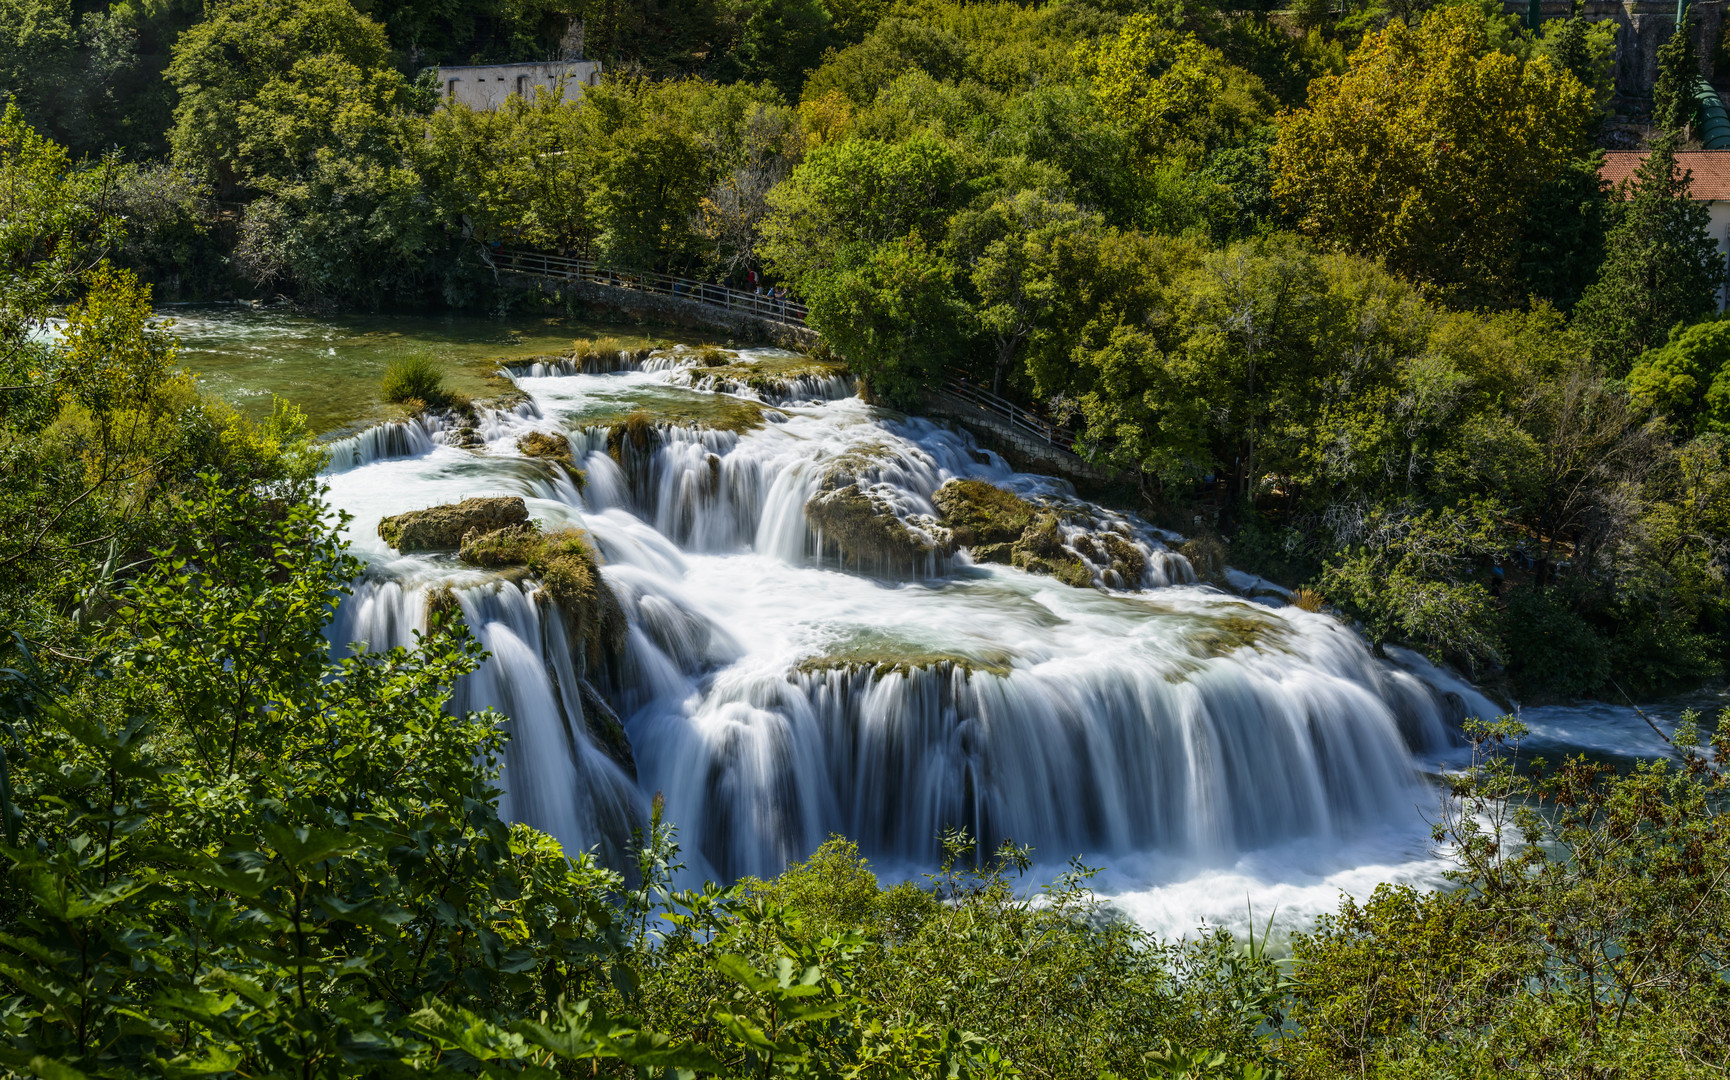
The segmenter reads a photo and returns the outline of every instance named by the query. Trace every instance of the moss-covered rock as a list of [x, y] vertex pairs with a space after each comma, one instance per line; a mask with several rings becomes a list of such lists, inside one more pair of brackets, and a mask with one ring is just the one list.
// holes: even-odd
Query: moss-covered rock
[[640, 454], [649, 450], [653, 444], [656, 433], [655, 418], [646, 411], [640, 410], [628, 414], [618, 420], [606, 423], [608, 452], [615, 462], [623, 463], [628, 455], [634, 452]]
[[528, 522], [504, 529], [465, 536], [459, 555], [464, 561], [485, 568], [523, 567], [541, 582], [541, 596], [559, 607], [573, 640], [586, 646], [585, 661], [591, 665], [623, 648], [627, 627], [622, 607], [602, 578], [596, 557], [580, 530], [570, 529], [543, 533], [536, 523]]
[[1123, 526], [1099, 528], [1096, 524], [1066, 540], [1062, 510], [1044, 508], [990, 483], [974, 479], [957, 479], [948, 482], [933, 495], [943, 525], [951, 531], [957, 544], [969, 548], [975, 561], [1010, 564], [1032, 573], [1048, 574], [1077, 587], [1091, 586], [1097, 566], [1108, 582], [1130, 588], [1140, 586], [1146, 569], [1146, 555], [1122, 530]]
[[1210, 615], [1199, 620], [1193, 631], [1184, 636], [1184, 644], [1197, 658], [1208, 658], [1226, 655], [1240, 649], [1275, 650], [1284, 651], [1289, 648], [1291, 633], [1287, 624], [1269, 614], [1245, 605], [1234, 610]]
[[1040, 510], [1031, 503], [1008, 491], [983, 481], [971, 479], [956, 479], [944, 484], [933, 496], [942, 524], [951, 530], [957, 544], [973, 549], [975, 558], [984, 561], [1009, 562], [1009, 549], [1036, 520]]
[[427, 624], [434, 627], [451, 628], [463, 618], [461, 609], [452, 589], [448, 586], [441, 586], [428, 591], [426, 603]]
[[1146, 556], [1142, 550], [1119, 532], [1108, 531], [1100, 534], [1101, 544], [1110, 560], [1110, 569], [1118, 575], [1123, 586], [1133, 588], [1142, 583], [1146, 570]]
[[485, 497], [467, 499], [460, 503], [429, 508], [384, 518], [377, 527], [380, 537], [400, 552], [435, 551], [454, 551], [462, 547], [466, 536], [489, 533], [527, 522], [528, 513], [521, 497]]
[[553, 460], [562, 463], [570, 463], [570, 446], [568, 438], [562, 434], [535, 431], [519, 437], [516, 444], [520, 453], [527, 457]]
[[586, 473], [574, 464], [569, 441], [565, 435], [557, 433], [532, 432], [517, 439], [517, 448], [525, 457], [552, 462], [562, 468], [580, 491], [586, 486]]
[[1224, 572], [1227, 566], [1227, 549], [1222, 540], [1212, 536], [1205, 535], [1192, 538], [1179, 549], [1179, 553], [1184, 556], [1201, 580], [1217, 584], [1224, 581]]
[[978, 673], [1007, 677], [1011, 670], [1011, 658], [1005, 653], [974, 656], [942, 651], [914, 652], [881, 652], [862, 648], [808, 658], [797, 665], [797, 670], [807, 674], [831, 671], [870, 671], [874, 680], [894, 674], [907, 675], [920, 669], [958, 670], [968, 677]]
[[1093, 573], [1088, 564], [1065, 546], [1060, 519], [1056, 513], [1046, 512], [1033, 522], [1010, 548], [1010, 564], [1027, 572], [1049, 575], [1072, 587], [1087, 588], [1093, 584]]
[[802, 385], [819, 384], [835, 378], [847, 379], [851, 373], [846, 364], [833, 360], [818, 360], [803, 356], [758, 358], [747, 360], [731, 357], [719, 364], [702, 363], [702, 369], [692, 372], [691, 383], [701, 388], [752, 392], [766, 398], [773, 398], [797, 392]]
[[919, 573], [935, 568], [932, 561], [953, 555], [954, 543], [947, 530], [933, 524], [929, 532], [917, 530], [899, 518], [890, 504], [870, 494], [853, 482], [821, 491], [806, 503], [805, 514], [808, 522], [818, 533], [824, 554], [835, 554], [845, 566], [872, 572]]
[[701, 394], [681, 390], [650, 406], [584, 421], [587, 426], [603, 428], [607, 431], [609, 452], [617, 461], [621, 455], [621, 448], [627, 441], [640, 450], [647, 450], [655, 439], [658, 429], [670, 427], [690, 427], [733, 432], [741, 434], [764, 427], [768, 411], [780, 412], [757, 402], [716, 394]]

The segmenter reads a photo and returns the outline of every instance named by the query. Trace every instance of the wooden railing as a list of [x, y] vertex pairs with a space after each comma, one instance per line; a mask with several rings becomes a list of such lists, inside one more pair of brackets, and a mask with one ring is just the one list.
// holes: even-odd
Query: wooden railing
[[962, 375], [952, 374], [946, 380], [943, 388], [946, 393], [959, 398], [1008, 422], [1011, 426], [1051, 445], [1071, 450], [1077, 440], [1073, 429], [1055, 424], [972, 382]]
[[708, 282], [652, 272], [626, 271], [601, 267], [591, 260], [533, 252], [504, 249], [490, 253], [497, 269], [559, 280], [573, 280], [670, 296], [722, 309], [747, 313], [767, 321], [802, 327], [806, 325], [807, 308], [791, 297], [779, 298]]

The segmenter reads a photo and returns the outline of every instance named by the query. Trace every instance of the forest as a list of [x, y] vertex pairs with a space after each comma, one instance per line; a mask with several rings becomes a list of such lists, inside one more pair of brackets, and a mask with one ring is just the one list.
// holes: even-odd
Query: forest
[[[953, 371], [1075, 427], [1077, 454], [1126, 478], [1105, 496], [1212, 544], [1221, 561], [1306, 590], [1380, 646], [1409, 645], [1520, 701], [1643, 700], [1721, 679], [1730, 651], [1730, 326], [1717, 313], [1728, 272], [1674, 154], [1690, 147], [1696, 51], [1682, 32], [1663, 50], [1641, 171], [1622, 189], [1599, 180], [1600, 136], [1613, 111], [1613, 32], [1576, 14], [1529, 29], [1497, 4], [1304, 0], [1292, 11], [1160, 0], [594, 0], [118, 0], [5, 0], [0, 9], [0, 575], [0, 858], [0, 1071], [38, 1077], [829, 1076], [1707, 1078], [1730, 1071], [1730, 721], [1688, 716], [1665, 759], [1630, 767], [1523, 755], [1517, 720], [1468, 724], [1473, 766], [1443, 779], [1434, 841], [1453, 861], [1448, 890], [1385, 885], [1277, 946], [1216, 930], [1163, 941], [1104, 908], [1081, 861], [1055, 883], [1030, 879], [1030, 850], [947, 833], [942, 865], [916, 882], [881, 883], [856, 844], [840, 836], [778, 877], [681, 888], [679, 832], [655, 809], [618, 865], [500, 816], [498, 715], [448, 709], [453, 686], [484, 659], [462, 620], [436, 621], [414, 647], [340, 657], [326, 634], [359, 569], [323, 496], [324, 450], [292, 405], [260, 423], [212, 396], [180, 365], [161, 299], [273, 296], [309, 310], [508, 307], [490, 258], [500, 246], [582, 255], [613, 267], [787, 285], [875, 405], [910, 412]], [[578, 46], [608, 72], [573, 105], [544, 94], [485, 113], [444, 101], [428, 67], [567, 54]]]

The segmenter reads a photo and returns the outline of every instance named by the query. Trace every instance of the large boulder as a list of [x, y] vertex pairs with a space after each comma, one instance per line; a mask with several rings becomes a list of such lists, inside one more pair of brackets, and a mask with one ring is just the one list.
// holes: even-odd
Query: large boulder
[[438, 551], [457, 551], [470, 533], [484, 534], [528, 522], [528, 513], [523, 499], [519, 497], [483, 497], [467, 499], [457, 504], [439, 506], [383, 518], [378, 527], [379, 536], [399, 552]]
[[1031, 503], [1010, 492], [983, 481], [971, 479], [955, 479], [944, 484], [933, 496], [942, 524], [951, 530], [956, 543], [971, 550], [976, 561], [1009, 563], [1011, 555], [1011, 547], [1036, 520], [1040, 510]]
[[804, 511], [808, 522], [818, 533], [824, 553], [835, 553], [844, 565], [867, 572], [896, 577], [909, 574], [916, 577], [937, 571], [941, 560], [953, 554], [954, 544], [947, 530], [932, 524], [928, 529], [917, 528], [902, 519], [887, 500], [875, 495], [853, 482], [821, 491], [809, 500]]

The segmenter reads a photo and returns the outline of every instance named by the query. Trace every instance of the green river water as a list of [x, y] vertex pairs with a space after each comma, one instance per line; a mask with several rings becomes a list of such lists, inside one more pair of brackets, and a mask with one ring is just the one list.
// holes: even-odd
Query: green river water
[[506, 389], [495, 373], [502, 362], [568, 351], [574, 339], [614, 336], [629, 345], [644, 341], [696, 341], [679, 331], [594, 324], [533, 314], [492, 317], [464, 314], [311, 315], [278, 309], [255, 309], [242, 304], [165, 305], [158, 313], [173, 322], [172, 331], [179, 340], [178, 363], [198, 375], [205, 388], [255, 418], [269, 417], [278, 396], [303, 410], [313, 431], [329, 435], [343, 434], [401, 413], [380, 398], [380, 379], [391, 362], [418, 351], [430, 354], [445, 365], [447, 387], [481, 400]]

